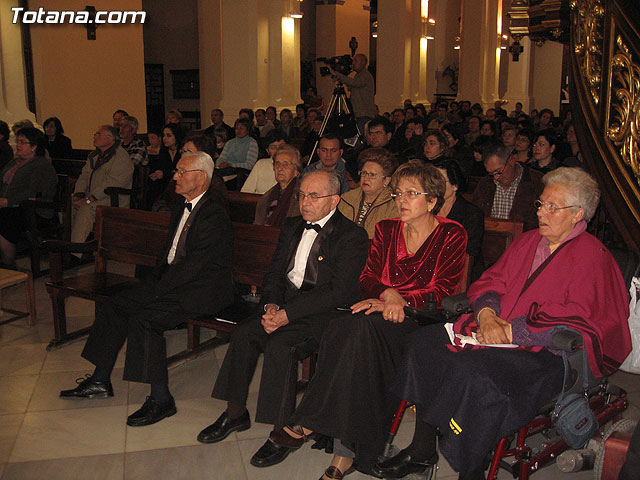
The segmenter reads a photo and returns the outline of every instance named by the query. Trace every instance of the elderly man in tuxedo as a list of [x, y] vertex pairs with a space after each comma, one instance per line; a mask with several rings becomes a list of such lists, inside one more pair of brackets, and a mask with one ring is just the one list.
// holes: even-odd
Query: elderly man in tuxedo
[[[306, 351], [313, 351], [319, 344], [327, 313], [333, 313], [337, 307], [350, 304], [358, 299], [358, 280], [366, 260], [368, 242], [366, 232], [344, 217], [336, 208], [340, 200], [340, 180], [334, 172], [316, 170], [307, 174], [301, 182], [298, 198], [301, 216], [288, 218], [282, 227], [277, 247], [268, 272], [263, 281], [264, 290], [261, 299], [261, 313], [243, 323], [234, 330], [230, 345], [217, 378], [212, 396], [227, 401], [227, 408], [216, 422], [204, 429], [198, 436], [199, 442], [210, 443], [221, 441], [234, 431], [248, 430], [251, 424], [246, 405], [249, 387], [260, 352], [265, 354], [255, 420], [259, 422], [283, 426], [295, 409], [295, 391], [297, 376], [298, 347], [304, 345]], [[252, 466], [265, 467], [281, 462], [292, 451], [268, 440], [251, 459]]]
[[164, 252], [159, 258], [152, 276], [141, 285], [115, 295], [96, 309], [96, 317], [81, 356], [95, 364], [95, 373], [80, 381], [78, 387], [60, 392], [62, 398], [112, 397], [113, 393], [110, 376], [119, 351], [126, 340], [127, 344], [124, 380], [151, 383], [151, 394], [140, 409], [128, 417], [127, 424], [131, 426], [143, 426], [153, 424], [177, 412], [175, 402], [169, 391], [164, 331], [174, 328], [191, 315], [205, 313], [212, 314], [231, 304], [233, 300], [233, 290], [231, 264], [232, 250], [232, 226], [225, 209], [216, 196], [208, 193], [214, 167], [212, 158], [204, 152], [183, 153], [175, 171], [176, 192], [185, 198], [185, 202], [178, 203], [172, 213], [167, 241]]

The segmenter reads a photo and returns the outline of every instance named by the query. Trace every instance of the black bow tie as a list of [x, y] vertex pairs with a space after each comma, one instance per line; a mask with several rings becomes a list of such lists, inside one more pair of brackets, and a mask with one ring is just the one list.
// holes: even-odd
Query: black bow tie
[[307, 223], [304, 228], [306, 229], [304, 230], [314, 230], [319, 233], [322, 227], [320, 225], [316, 224]]
[[192, 204], [190, 203], [185, 203], [184, 206], [190, 213], [192, 210]]

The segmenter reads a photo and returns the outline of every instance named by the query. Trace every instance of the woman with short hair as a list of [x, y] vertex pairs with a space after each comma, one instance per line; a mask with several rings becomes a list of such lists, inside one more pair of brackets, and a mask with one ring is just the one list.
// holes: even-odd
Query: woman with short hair
[[46, 119], [43, 125], [46, 137], [46, 142], [45, 147], [51, 158], [70, 158], [72, 153], [72, 144], [70, 139], [64, 135], [64, 129], [59, 119], [56, 116]]

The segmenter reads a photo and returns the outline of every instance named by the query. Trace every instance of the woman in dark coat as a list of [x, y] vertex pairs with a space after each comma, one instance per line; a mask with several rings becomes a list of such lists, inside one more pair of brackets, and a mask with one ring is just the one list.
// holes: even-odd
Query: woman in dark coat
[[46, 137], [46, 142], [45, 147], [51, 158], [70, 158], [72, 153], [72, 144], [70, 139], [63, 135], [64, 130], [60, 120], [56, 117], [50, 117], [43, 123]]
[[[45, 139], [41, 131], [35, 128], [23, 128], [16, 133], [16, 155], [0, 172], [0, 260], [4, 266], [15, 268], [16, 244], [23, 234], [27, 227], [27, 221], [20, 205], [22, 201], [38, 196], [44, 200], [52, 200], [55, 194], [57, 179], [56, 173], [50, 162], [44, 157], [45, 151], [44, 147]], [[50, 211], [38, 211], [39, 221], [46, 222], [51, 221], [54, 214]]]

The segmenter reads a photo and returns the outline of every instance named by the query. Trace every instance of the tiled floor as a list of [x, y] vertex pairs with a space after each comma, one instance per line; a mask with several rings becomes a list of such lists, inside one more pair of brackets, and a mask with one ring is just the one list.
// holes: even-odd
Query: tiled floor
[[[91, 371], [91, 365], [79, 356], [83, 340], [48, 353], [45, 348], [53, 333], [51, 307], [44, 286], [45, 279], [37, 279], [36, 284], [38, 323], [30, 328], [24, 320], [0, 326], [0, 476], [1, 480], [58, 479], [228, 479], [249, 480], [286, 478], [290, 480], [318, 478], [330, 460], [330, 456], [306, 446], [275, 467], [260, 470], [249, 465], [249, 458], [262, 444], [269, 432], [269, 426], [256, 424], [248, 431], [231, 434], [225, 441], [211, 445], [201, 445], [196, 440], [197, 433], [221, 414], [224, 404], [209, 395], [227, 347], [223, 346], [199, 358], [170, 371], [170, 388], [177, 401], [178, 414], [155, 425], [142, 428], [130, 428], [125, 425], [126, 416], [139, 408], [148, 392], [146, 386], [122, 381], [123, 354], [119, 357], [113, 377], [115, 398], [79, 401], [59, 400], [59, 390], [73, 387], [75, 379]], [[618, 373], [612, 380], [627, 389], [632, 405], [626, 417], [637, 419], [640, 415], [640, 377]], [[92, 303], [70, 298], [67, 307], [71, 327], [92, 322]], [[583, 472], [566, 476], [553, 465], [532, 476], [536, 480], [562, 479], [584, 480], [592, 478], [593, 472]], [[5, 304], [19, 309], [24, 303], [23, 288], [13, 287], [3, 292]], [[185, 345], [186, 335], [182, 330], [167, 333], [169, 351], [176, 351]], [[413, 418], [409, 414], [402, 425], [396, 443], [402, 446], [408, 442], [413, 430]], [[442, 459], [438, 475], [439, 479], [454, 479], [458, 477]], [[259, 374], [252, 383], [249, 409], [254, 413]], [[369, 478], [356, 472], [349, 479]], [[500, 479], [512, 478], [505, 472], [501, 472]]]

